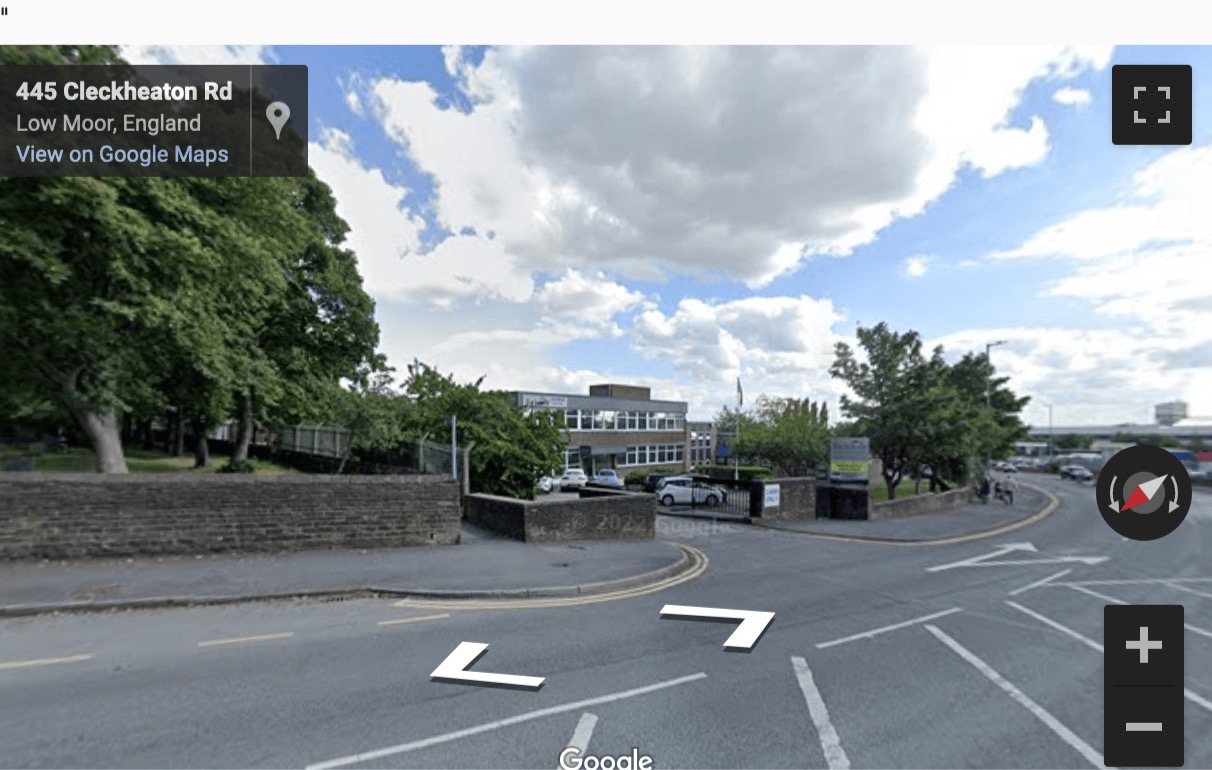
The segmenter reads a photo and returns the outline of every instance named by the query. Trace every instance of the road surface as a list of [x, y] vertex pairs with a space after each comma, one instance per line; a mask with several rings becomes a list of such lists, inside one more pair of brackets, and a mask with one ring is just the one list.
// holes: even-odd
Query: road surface
[[[1186, 522], [1171, 536], [1151, 544], [1124, 540], [1106, 527], [1095, 508], [1092, 485], [1043, 478], [1037, 482], [1061, 500], [1055, 515], [1009, 535], [949, 545], [913, 546], [844, 542], [723, 523], [665, 521], [666, 536], [701, 550], [710, 561], [702, 575], [662, 591], [504, 607], [383, 600], [285, 603], [33, 618], [0, 621], [0, 767], [308, 767], [555, 768], [570, 744], [586, 756], [647, 756], [659, 768], [907, 767], [918, 768], [1077, 768], [1103, 765], [1102, 616], [1106, 603], [1180, 603], [1186, 605], [1186, 767], [1212, 767], [1212, 573], [1202, 535], [1212, 532], [1212, 493], [1200, 489]], [[738, 654], [723, 647], [736, 625], [659, 617], [666, 604], [775, 612], [774, 621], [750, 652]], [[464, 641], [490, 645], [473, 670], [544, 678], [539, 691], [430, 681], [431, 673]]]

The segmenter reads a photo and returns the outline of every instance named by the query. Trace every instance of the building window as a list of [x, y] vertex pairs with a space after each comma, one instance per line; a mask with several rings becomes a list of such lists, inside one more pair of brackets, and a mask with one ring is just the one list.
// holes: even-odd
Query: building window
[[602, 429], [607, 430], [615, 430], [616, 426], [616, 412], [612, 411], [602, 411], [603, 419]]
[[579, 411], [574, 409], [570, 409], [565, 411], [566, 428], [573, 430], [579, 430], [580, 426], [579, 423]]

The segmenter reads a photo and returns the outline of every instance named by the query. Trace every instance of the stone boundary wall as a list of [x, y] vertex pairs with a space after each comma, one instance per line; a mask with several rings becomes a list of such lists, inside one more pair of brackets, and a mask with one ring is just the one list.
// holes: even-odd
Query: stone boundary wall
[[[780, 478], [765, 481], [751, 500], [751, 510], [749, 514], [753, 517], [774, 520], [816, 519], [816, 489], [817, 483], [814, 478]], [[765, 507], [765, 486], [779, 485], [779, 506]]]
[[401, 476], [206, 474], [128, 474], [124, 475], [23, 473], [0, 476], [0, 559], [20, 560], [205, 554], [225, 552], [282, 552], [312, 549], [385, 547], [457, 544], [461, 538], [459, 486], [452, 478], [441, 476]]
[[657, 503], [653, 495], [601, 489], [584, 490], [578, 499], [542, 498], [532, 501], [482, 494], [466, 495], [463, 500], [465, 516], [469, 522], [507, 537], [528, 542], [552, 542], [586, 540], [647, 540], [656, 538]]
[[965, 487], [942, 493], [932, 493], [926, 492], [890, 501], [881, 502], [871, 505], [869, 518], [875, 520], [927, 514], [950, 510], [978, 501], [971, 488]]

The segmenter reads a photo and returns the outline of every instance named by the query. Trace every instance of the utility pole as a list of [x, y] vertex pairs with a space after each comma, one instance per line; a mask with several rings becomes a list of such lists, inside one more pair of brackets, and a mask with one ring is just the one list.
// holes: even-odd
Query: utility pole
[[[985, 359], [989, 370], [986, 383], [986, 407], [991, 417], [991, 389], [993, 373], [993, 369], [991, 361], [991, 348], [1005, 344], [1007, 343], [1004, 339], [986, 344]], [[991, 474], [991, 444], [987, 443], [985, 472], [987, 476]]]
[[453, 478], [457, 481], [459, 480], [458, 471], [457, 442], [457, 416], [451, 416], [451, 470]]

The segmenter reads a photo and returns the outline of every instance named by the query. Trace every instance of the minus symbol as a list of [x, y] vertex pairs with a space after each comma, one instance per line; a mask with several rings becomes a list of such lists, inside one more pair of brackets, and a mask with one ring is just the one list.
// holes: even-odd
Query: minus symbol
[[1153, 722], [1149, 723], [1139, 722], [1130, 722], [1126, 724], [1126, 731], [1131, 732], [1162, 732], [1162, 723]]

